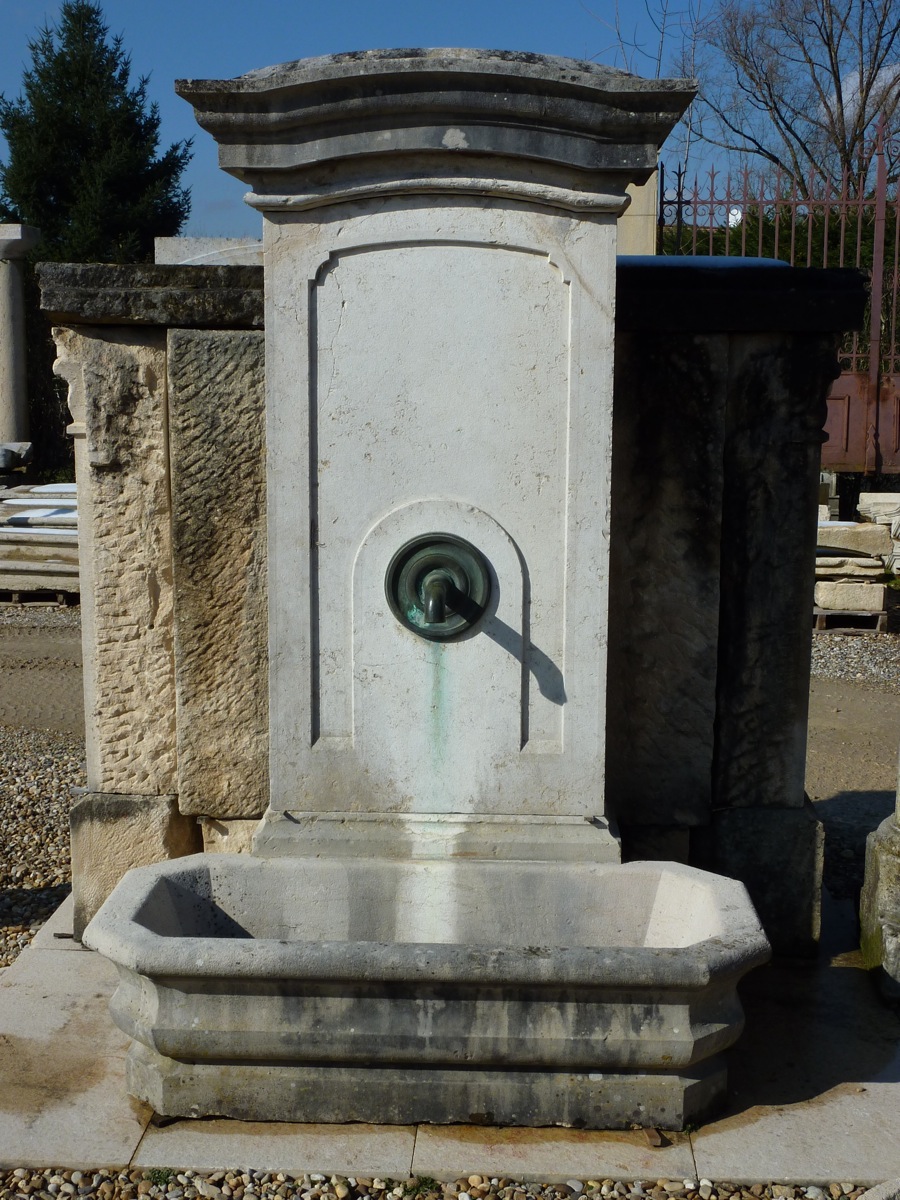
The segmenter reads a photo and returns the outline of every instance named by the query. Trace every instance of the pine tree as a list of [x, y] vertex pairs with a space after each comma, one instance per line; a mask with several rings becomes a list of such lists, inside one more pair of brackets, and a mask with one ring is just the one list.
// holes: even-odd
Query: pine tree
[[87, 0], [65, 0], [56, 27], [44, 27], [30, 44], [31, 66], [24, 72], [21, 96], [13, 101], [0, 97], [0, 128], [8, 143], [8, 160], [0, 169], [0, 218], [39, 226], [44, 237], [39, 256], [60, 261], [132, 262], [152, 259], [153, 237], [176, 235], [191, 209], [189, 194], [178, 182], [190, 158], [189, 142], [176, 143], [157, 158], [160, 121], [157, 104], [148, 102], [146, 77], [130, 85], [130, 56], [123, 50], [121, 37], [110, 38], [100, 6]]
[[[154, 236], [176, 236], [190, 212], [190, 196], [179, 180], [191, 156], [189, 142], [177, 142], [159, 155], [159, 106], [149, 101], [146, 76], [131, 85], [131, 62], [119, 36], [110, 38], [100, 5], [87, 0], [64, 0], [57, 25], [44, 27], [29, 45], [31, 61], [23, 76], [21, 96], [13, 100], [0, 96], [0, 128], [9, 146], [6, 162], [0, 164], [0, 222], [19, 222], [37, 226], [44, 236], [31, 257], [34, 261], [110, 262], [117, 263], [152, 261]], [[32, 261], [25, 277], [30, 415], [36, 463], [45, 474], [71, 472], [72, 447], [65, 433], [67, 418], [64, 387], [51, 373], [55, 350], [41, 312]]]

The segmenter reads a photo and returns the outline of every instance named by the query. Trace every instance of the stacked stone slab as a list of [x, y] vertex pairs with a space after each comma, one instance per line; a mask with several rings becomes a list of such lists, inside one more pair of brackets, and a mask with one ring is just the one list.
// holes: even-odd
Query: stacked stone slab
[[0, 491], [0, 592], [79, 593], [79, 568], [76, 484], [32, 485], [23, 485]]
[[884, 612], [886, 593], [884, 577], [892, 562], [893, 546], [888, 525], [864, 521], [859, 523], [845, 522], [819, 522], [817, 534], [815, 605], [822, 613], [837, 612], [856, 614], [876, 614]]
[[[79, 493], [88, 792], [72, 813], [72, 850], [77, 936], [127, 869], [140, 864], [193, 852], [203, 846], [197, 812], [222, 819], [263, 813], [267, 786], [266, 736], [258, 713], [266, 698], [266, 634], [258, 598], [265, 564], [264, 489], [262, 482], [262, 272], [256, 268], [46, 266], [40, 267], [45, 307], [66, 326], [55, 329], [58, 374], [68, 381]], [[199, 764], [213, 760], [216, 772], [198, 797], [195, 781]]]
[[891, 552], [886, 561], [889, 568], [900, 575], [900, 491], [890, 493], [862, 493], [859, 498], [858, 509], [863, 520], [883, 526], [889, 530], [892, 543]]

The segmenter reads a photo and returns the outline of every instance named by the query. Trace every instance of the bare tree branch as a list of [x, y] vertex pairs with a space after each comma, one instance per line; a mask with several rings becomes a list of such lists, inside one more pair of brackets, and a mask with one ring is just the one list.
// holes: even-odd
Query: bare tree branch
[[[900, 0], [716, 0], [709, 18], [697, 27], [697, 72], [702, 82], [695, 125], [696, 135], [707, 143], [739, 155], [756, 157], [776, 166], [799, 183], [811, 178], [839, 189], [846, 171], [852, 191], [866, 190], [872, 168], [875, 129], [883, 115], [889, 136], [900, 129]], [[894, 145], [889, 146], [889, 164], [897, 165]]]

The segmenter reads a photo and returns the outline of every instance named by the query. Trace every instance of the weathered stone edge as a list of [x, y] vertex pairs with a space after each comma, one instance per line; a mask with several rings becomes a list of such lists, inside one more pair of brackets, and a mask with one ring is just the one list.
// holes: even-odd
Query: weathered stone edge
[[184, 328], [224, 328], [261, 329], [263, 325], [263, 269], [257, 266], [230, 266], [132, 265], [47, 263], [37, 265], [42, 310], [55, 323], [174, 326]]

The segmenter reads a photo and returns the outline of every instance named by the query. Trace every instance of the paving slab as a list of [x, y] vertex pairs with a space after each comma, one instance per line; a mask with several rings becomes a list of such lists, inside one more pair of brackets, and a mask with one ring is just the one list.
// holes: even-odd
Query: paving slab
[[182, 1120], [161, 1128], [149, 1127], [130, 1165], [143, 1168], [162, 1167], [214, 1170], [239, 1166], [266, 1171], [281, 1171], [295, 1176], [310, 1172], [406, 1180], [410, 1176], [416, 1132], [413, 1126], [335, 1125], [301, 1125], [281, 1123], [254, 1123], [223, 1120]]
[[689, 1136], [675, 1133], [660, 1134], [662, 1146], [652, 1148], [644, 1132], [599, 1132], [564, 1129], [493, 1128], [477, 1126], [420, 1126], [417, 1134], [412, 1174], [446, 1180], [474, 1173], [523, 1181], [562, 1182], [570, 1178], [601, 1180], [689, 1179], [696, 1176]]
[[0, 974], [0, 1167], [63, 1165], [73, 1168], [115, 1166], [130, 1161], [152, 1112], [147, 1107], [124, 1096], [124, 1062], [128, 1039], [112, 1023], [105, 1008], [115, 985], [115, 967], [91, 952], [30, 948]]
[[824, 909], [827, 926], [820, 962], [814, 967], [772, 965], [752, 973], [740, 988], [747, 1019], [745, 1032], [731, 1054], [729, 1073], [729, 1110], [723, 1118], [705, 1125], [691, 1137], [698, 1174], [706, 1178], [744, 1183], [763, 1181], [815, 1184], [842, 1182], [871, 1185], [900, 1175], [900, 1012], [883, 1004], [858, 952], [853, 904], [829, 902]]

